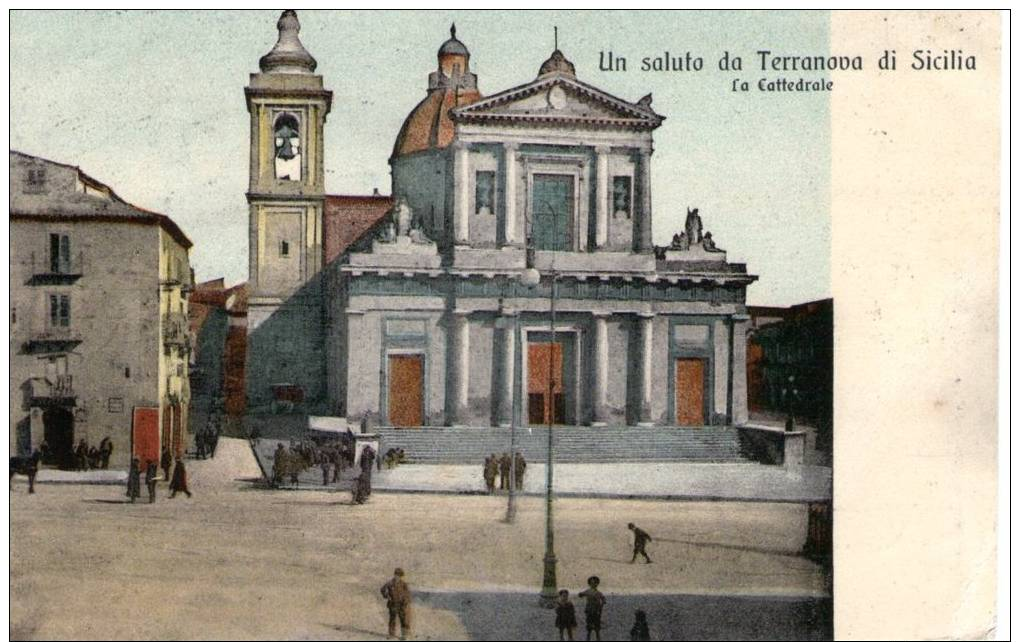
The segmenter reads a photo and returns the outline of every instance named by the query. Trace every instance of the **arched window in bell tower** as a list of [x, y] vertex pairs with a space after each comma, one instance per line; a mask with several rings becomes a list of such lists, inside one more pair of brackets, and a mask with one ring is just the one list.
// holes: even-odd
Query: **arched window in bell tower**
[[275, 160], [275, 174], [277, 179], [284, 180], [301, 181], [301, 152], [300, 125], [297, 117], [289, 113], [285, 113], [277, 117], [274, 126]]

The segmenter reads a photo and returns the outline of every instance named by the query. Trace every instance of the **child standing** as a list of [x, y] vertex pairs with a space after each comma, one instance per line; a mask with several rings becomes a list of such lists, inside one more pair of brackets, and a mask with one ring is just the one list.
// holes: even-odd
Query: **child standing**
[[573, 634], [577, 624], [575, 609], [573, 604], [569, 599], [569, 592], [566, 590], [559, 590], [559, 597], [555, 607], [556, 613], [556, 626], [559, 632], [559, 639], [564, 641], [564, 631], [567, 635], [567, 639], [572, 641], [574, 639]]
[[585, 608], [587, 640], [591, 641], [593, 631], [596, 640], [601, 641], [601, 619], [602, 611], [606, 601], [604, 595], [597, 590], [601, 580], [596, 576], [590, 576], [587, 581], [589, 588], [578, 595], [586, 599], [586, 604]]

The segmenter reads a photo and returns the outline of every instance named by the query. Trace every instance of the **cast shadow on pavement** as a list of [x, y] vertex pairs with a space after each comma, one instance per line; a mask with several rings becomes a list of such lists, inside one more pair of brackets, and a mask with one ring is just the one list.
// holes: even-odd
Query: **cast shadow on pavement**
[[[629, 640], [635, 609], [646, 611], [652, 640], [833, 640], [831, 598], [798, 597], [632, 594], [615, 596], [609, 587], [602, 587], [607, 600], [602, 617], [602, 639], [607, 640]], [[416, 591], [415, 600], [434, 608], [447, 610], [457, 615], [472, 640], [558, 640], [554, 611], [540, 606], [537, 591], [533, 593], [462, 592]], [[576, 610], [578, 623], [575, 639], [584, 639], [584, 600], [577, 597], [578, 587], [568, 587]]]

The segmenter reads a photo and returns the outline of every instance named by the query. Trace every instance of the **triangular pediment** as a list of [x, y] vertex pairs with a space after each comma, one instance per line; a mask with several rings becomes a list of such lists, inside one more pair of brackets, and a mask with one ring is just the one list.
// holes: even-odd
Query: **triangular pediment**
[[530, 83], [507, 90], [453, 110], [450, 115], [457, 122], [514, 121], [632, 127], [642, 129], [653, 129], [659, 126], [664, 118], [653, 111], [649, 102], [631, 103], [566, 75], [556, 75], [551, 77], [540, 78]]

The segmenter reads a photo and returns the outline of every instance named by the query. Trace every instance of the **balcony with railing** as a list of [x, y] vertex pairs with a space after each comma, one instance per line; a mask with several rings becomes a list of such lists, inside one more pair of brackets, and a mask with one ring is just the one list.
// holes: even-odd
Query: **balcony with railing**
[[164, 345], [185, 348], [190, 345], [190, 335], [188, 319], [184, 314], [177, 313], [173, 313], [164, 316], [163, 321], [163, 339]]
[[29, 385], [31, 401], [31, 405], [35, 406], [56, 405], [74, 405], [77, 395], [73, 383], [73, 376], [69, 374], [60, 374], [55, 376], [33, 378], [29, 380]]
[[50, 253], [44, 252], [31, 252], [31, 275], [28, 285], [57, 285], [74, 283], [84, 275], [84, 257], [83, 252], [73, 253], [66, 256], [54, 256]]
[[67, 352], [82, 342], [82, 337], [80, 331], [70, 325], [45, 325], [31, 331], [25, 347], [28, 353], [51, 352]]

